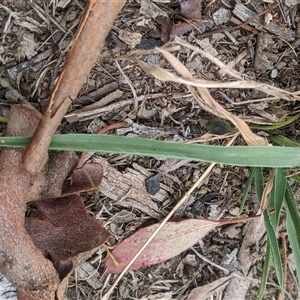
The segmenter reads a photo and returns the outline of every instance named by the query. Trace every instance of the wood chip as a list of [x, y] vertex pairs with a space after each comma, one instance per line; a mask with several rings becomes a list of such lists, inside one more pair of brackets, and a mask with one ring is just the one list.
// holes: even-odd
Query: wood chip
[[159, 191], [152, 197], [146, 190], [144, 181], [151, 172], [150, 172], [145, 175], [138, 171], [131, 168], [128, 168], [123, 174], [114, 168], [102, 157], [98, 157], [94, 160], [103, 165], [104, 171], [104, 176], [100, 188], [101, 191], [105, 196], [110, 198], [112, 202], [119, 205], [130, 209], [135, 208], [157, 219], [161, 219], [161, 216], [157, 202], [163, 202], [168, 198], [168, 194], [162, 184]]

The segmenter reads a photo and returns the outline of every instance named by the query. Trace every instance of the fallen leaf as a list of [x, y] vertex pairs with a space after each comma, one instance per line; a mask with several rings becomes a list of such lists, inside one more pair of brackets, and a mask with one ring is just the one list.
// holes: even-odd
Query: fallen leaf
[[225, 288], [229, 283], [229, 281], [233, 276], [231, 273], [230, 275], [218, 279], [210, 283], [193, 289], [189, 294], [187, 300], [191, 300], [206, 299], [212, 296], [216, 293], [221, 290], [224, 290]]
[[181, 13], [186, 17], [195, 20], [199, 20], [201, 17], [201, 0], [182, 0], [180, 3]]
[[205, 126], [207, 130], [214, 134], [219, 135], [223, 135], [225, 134], [234, 132], [234, 130], [233, 130], [228, 122], [224, 120], [216, 118], [212, 118], [214, 119], [209, 120], [207, 124]]
[[71, 176], [66, 179], [63, 185], [62, 195], [68, 195], [90, 190], [94, 189], [99, 186], [102, 180], [103, 176], [103, 168], [101, 164], [97, 163], [86, 163], [81, 167], [73, 170]]
[[81, 252], [85, 252], [103, 244], [108, 239], [109, 234], [99, 221], [89, 215], [84, 205], [82, 198], [76, 195], [72, 195], [54, 199], [47, 199], [31, 202], [30, 205], [37, 207], [40, 212], [46, 216], [42, 219], [30, 218], [25, 218], [25, 227], [37, 247], [43, 252], [44, 256], [56, 261], [65, 260], [76, 255]]
[[147, 18], [151, 18], [155, 20], [156, 18], [161, 17], [167, 17], [167, 14], [154, 3], [152, 1], [146, 0], [141, 0], [140, 9], [140, 13], [146, 17]]
[[[257, 216], [253, 217], [234, 220], [225, 220], [219, 221], [195, 219], [189, 219], [178, 222], [167, 222], [131, 266], [129, 270], [134, 270], [142, 267], [147, 266], [161, 262], [171, 258], [179, 254], [192, 246], [204, 237], [208, 233], [215, 228], [222, 225], [231, 224], [257, 218]], [[112, 254], [119, 264], [117, 268], [110, 257], [105, 264], [106, 272], [111, 273], [117, 273], [122, 272], [127, 265], [149, 238], [159, 225], [158, 223], [150, 226], [139, 229], [133, 234], [121, 242], [112, 252]]]
[[164, 43], [175, 38], [174, 37], [181, 35], [187, 32], [196, 28], [201, 24], [201, 0], [183, 0], [180, 2], [181, 14], [189, 21], [181, 21], [177, 23], [172, 25], [170, 20], [167, 16], [162, 24], [161, 33], [161, 39]]
[[261, 211], [263, 212], [267, 207], [269, 202], [268, 197], [273, 187], [274, 183], [274, 177], [275, 173], [273, 172], [270, 176], [270, 178], [266, 184], [264, 189], [263, 192], [260, 207], [261, 205]]

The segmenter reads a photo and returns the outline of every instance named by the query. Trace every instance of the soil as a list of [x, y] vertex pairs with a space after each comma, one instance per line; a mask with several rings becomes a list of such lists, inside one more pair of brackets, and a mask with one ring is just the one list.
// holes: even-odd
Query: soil
[[[165, 16], [169, 16], [172, 23], [184, 22], [180, 12], [179, 1], [175, 0], [128, 0], [122, 9], [109, 35], [96, 63], [80, 93], [59, 128], [58, 133], [95, 133], [106, 126], [125, 121], [131, 126], [112, 130], [107, 133], [174, 141], [189, 141], [225, 145], [231, 132], [226, 125], [201, 108], [184, 85], [161, 81], [146, 73], [135, 63], [128, 60], [116, 61], [117, 56], [124, 55], [135, 49], [151, 49], [162, 44], [160, 37]], [[192, 248], [173, 258], [159, 264], [127, 272], [112, 294], [110, 299], [224, 299], [256, 299], [261, 276], [266, 248], [266, 237], [259, 221], [250, 228], [249, 224], [231, 225], [217, 229], [208, 234]], [[215, 0], [202, 2], [202, 22], [197, 28], [181, 35], [182, 39], [208, 52], [241, 73], [245, 78], [270, 84], [291, 92], [300, 91], [300, 62], [300, 0], [281, 1], [278, 6], [270, 9], [254, 21], [239, 27], [240, 23], [248, 20], [251, 15], [242, 16], [251, 10], [254, 15], [266, 10], [271, 4], [258, 0], [248, 1], [245, 5], [231, 0]], [[0, 93], [0, 116], [8, 117], [10, 106], [25, 99], [43, 112], [61, 69], [85, 7], [86, 1], [40, 0], [33, 1], [11, 0], [0, 0], [0, 15], [1, 26], [0, 61], [1, 80]], [[107, 243], [112, 246], [140, 228], [161, 221], [205, 170], [209, 164], [190, 161], [182, 162], [143, 157], [136, 155], [110, 155], [98, 153], [92, 157], [101, 161], [108, 175], [98, 190], [85, 194], [85, 204], [92, 213], [105, 224], [113, 237]], [[176, 222], [187, 218], [216, 219], [237, 218], [250, 169], [236, 166], [216, 165], [200, 187], [196, 189], [171, 219]], [[253, 89], [220, 89], [214, 88], [209, 90], [214, 98], [230, 112], [256, 125], [274, 124], [299, 111], [300, 106], [297, 102], [278, 99], [263, 101], [268, 95]], [[102, 297], [118, 276], [104, 274], [103, 261], [106, 249], [102, 248], [73, 274], [69, 284], [68, 299], [94, 300]], [[180, 46], [174, 53], [195, 77], [210, 80], [223, 81], [230, 80], [218, 67], [195, 51]], [[282, 255], [287, 261], [285, 299], [300, 299], [291, 252], [285, 236], [284, 219], [283, 214], [279, 237], [286, 250]], [[228, 284], [214, 290], [206, 297], [188, 298], [193, 289], [222, 279], [230, 273], [246, 275], [242, 284], [236, 276]], [[300, 129], [299, 123], [295, 122], [290, 126], [270, 132], [260, 130], [257, 134], [264, 136], [279, 134], [297, 141]], [[253, 216], [259, 212], [260, 204], [252, 187], [245, 203], [242, 216]], [[264, 299], [281, 299], [274, 269], [271, 267]], [[158, 54], [153, 52], [142, 57], [148, 64], [171, 69], [170, 65]], [[300, 183], [290, 180], [297, 201], [300, 206]], [[239, 136], [234, 144], [245, 145], [245, 141]], [[148, 7], [149, 1], [159, 8], [155, 14], [152, 6]], [[1, 133], [5, 132], [5, 123], [0, 123]], [[100, 102], [98, 108], [88, 106]], [[240, 102], [263, 99], [252, 103]], [[0, 299], [7, 299], [4, 291]], [[6, 81], [13, 89], [5, 87]], [[13, 291], [8, 298], [14, 299]], [[269, 173], [265, 170], [266, 180]]]

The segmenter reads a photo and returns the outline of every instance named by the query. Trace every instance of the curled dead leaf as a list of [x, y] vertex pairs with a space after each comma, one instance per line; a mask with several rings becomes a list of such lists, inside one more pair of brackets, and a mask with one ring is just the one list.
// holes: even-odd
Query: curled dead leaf
[[45, 257], [55, 261], [65, 260], [78, 254], [92, 249], [104, 243], [108, 239], [109, 234], [99, 221], [90, 216], [87, 211], [83, 202], [82, 198], [76, 195], [71, 195], [60, 198], [52, 199], [46, 199], [29, 203], [35, 207], [44, 215], [44, 219], [38, 218], [25, 218], [25, 227], [35, 244], [43, 253]]
[[62, 191], [62, 195], [68, 195], [77, 193], [94, 189], [99, 186], [102, 180], [103, 176], [103, 167], [98, 163], [85, 163], [82, 167], [73, 169], [72, 173], [64, 182]]
[[177, 23], [172, 25], [169, 18], [165, 18], [162, 24], [161, 35], [161, 39], [164, 43], [176, 37], [196, 28], [201, 24], [201, 0], [182, 0], [180, 3], [181, 12], [182, 16], [187, 20], [181, 21]]

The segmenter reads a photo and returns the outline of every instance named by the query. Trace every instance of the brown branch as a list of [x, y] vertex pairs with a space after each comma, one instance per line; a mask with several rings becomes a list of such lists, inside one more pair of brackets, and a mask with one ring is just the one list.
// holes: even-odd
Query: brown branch
[[[61, 282], [57, 271], [51, 261], [44, 257], [43, 253], [38, 249], [24, 227], [26, 203], [35, 199], [41, 191], [37, 184], [40, 175], [45, 176], [44, 171], [37, 176], [31, 176], [42, 170], [47, 160], [47, 151], [52, 137], [65, 114], [71, 102], [77, 95], [95, 62], [100, 49], [115, 19], [125, 0], [105, 1], [89, 0], [85, 14], [60, 77], [55, 87], [43, 116], [25, 105], [12, 106], [6, 134], [12, 136], [26, 136], [35, 134], [24, 155], [24, 150], [18, 149], [3, 149], [0, 154], [0, 201], [1, 205], [0, 214], [0, 271], [17, 288], [19, 300], [45, 300], [64, 299], [64, 294], [68, 277]], [[79, 257], [74, 257], [73, 264], [75, 268], [83, 257], [90, 254], [94, 250], [84, 253]], [[36, 185], [36, 190], [31, 189]], [[71, 170], [62, 170], [68, 172]]]
[[[43, 256], [42, 252], [37, 249], [24, 227], [25, 217], [25, 205], [29, 198], [28, 191], [31, 184], [31, 177], [27, 171], [22, 167], [22, 156], [25, 150], [15, 149], [5, 149], [1, 151], [0, 160], [1, 171], [0, 174], [0, 201], [1, 205], [0, 214], [0, 273], [4, 274], [13, 285], [18, 289], [23, 290], [22, 294], [35, 299], [54, 299], [56, 289], [59, 283], [58, 274], [50, 261]], [[28, 135], [33, 133], [39, 121], [40, 116], [26, 105], [18, 105], [11, 108], [9, 121], [7, 127], [7, 134], [12, 136], [17, 135], [21, 136]]]
[[126, 0], [117, 0], [113, 1], [109, 0], [101, 1], [93, 0], [89, 0], [87, 6], [84, 16], [75, 38], [71, 49], [68, 55], [61, 74], [53, 91], [46, 109], [39, 125], [26, 150], [23, 160], [24, 165], [30, 174], [36, 174], [40, 172], [46, 163], [48, 148], [51, 142], [52, 137], [69, 107], [71, 103], [77, 96], [88, 75], [95, 63], [99, 53], [99, 49], [101, 49], [117, 15], [124, 4]]

